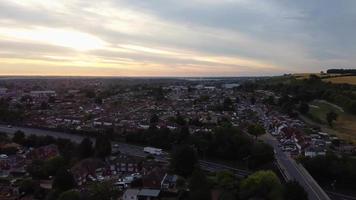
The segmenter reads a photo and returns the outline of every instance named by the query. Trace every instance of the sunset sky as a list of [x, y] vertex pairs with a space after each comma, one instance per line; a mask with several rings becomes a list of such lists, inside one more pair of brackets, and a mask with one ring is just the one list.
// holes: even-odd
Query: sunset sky
[[355, 68], [356, 54], [356, 0], [350, 0], [222, 0], [58, 0], [0, 0], [0, 75], [48, 75], [133, 76], [229, 76], [276, 75], [285, 73], [316, 72], [334, 67]]

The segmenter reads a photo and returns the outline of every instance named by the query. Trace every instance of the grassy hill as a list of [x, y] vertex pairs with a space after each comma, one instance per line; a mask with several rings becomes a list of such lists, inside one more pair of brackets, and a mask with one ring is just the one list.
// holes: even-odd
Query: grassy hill
[[[310, 106], [309, 117], [310, 118], [316, 123], [317, 123], [329, 132], [336, 135], [340, 138], [344, 139], [348, 141], [352, 141], [355, 145], [356, 143], [356, 116], [348, 113], [338, 106], [323, 100], [314, 100], [309, 104]], [[338, 119], [334, 123], [333, 129], [329, 127], [326, 121], [326, 114], [331, 111], [333, 111], [338, 114]]]

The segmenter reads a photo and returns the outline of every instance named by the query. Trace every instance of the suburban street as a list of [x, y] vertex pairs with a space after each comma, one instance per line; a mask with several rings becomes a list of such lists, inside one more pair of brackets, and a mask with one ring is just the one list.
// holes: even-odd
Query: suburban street
[[331, 200], [328, 196], [324, 191], [318, 184], [304, 168], [304, 167], [297, 163], [290, 157], [278, 147], [278, 142], [274, 137], [269, 134], [266, 134], [260, 137], [260, 138], [264, 140], [264, 141], [272, 146], [275, 150], [275, 156], [277, 160], [277, 162], [284, 173], [285, 177], [290, 180], [294, 180], [298, 181], [300, 185], [304, 187], [304, 188], [308, 194], [310, 200]]

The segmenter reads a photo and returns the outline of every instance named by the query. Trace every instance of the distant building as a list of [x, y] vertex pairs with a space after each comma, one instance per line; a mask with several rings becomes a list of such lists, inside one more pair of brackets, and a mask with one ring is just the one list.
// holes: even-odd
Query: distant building
[[56, 92], [51, 90], [47, 90], [45, 91], [32, 91], [30, 92], [30, 96], [35, 97], [43, 97], [56, 96]]
[[8, 90], [7, 88], [0, 88], [0, 96], [6, 94]]
[[236, 88], [240, 86], [240, 84], [235, 83], [231, 83], [229, 84], [225, 84], [222, 86], [226, 89], [231, 89]]

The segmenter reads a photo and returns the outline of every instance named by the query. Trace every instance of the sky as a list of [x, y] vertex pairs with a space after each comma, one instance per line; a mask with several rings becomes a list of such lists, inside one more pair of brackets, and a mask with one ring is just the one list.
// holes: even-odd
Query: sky
[[245, 76], [278, 75], [286, 73], [300, 73], [317, 72], [331, 68], [356, 68], [356, 0], [267, 0], [97, 0], [0, 0], [0, 75], [111, 76]]

